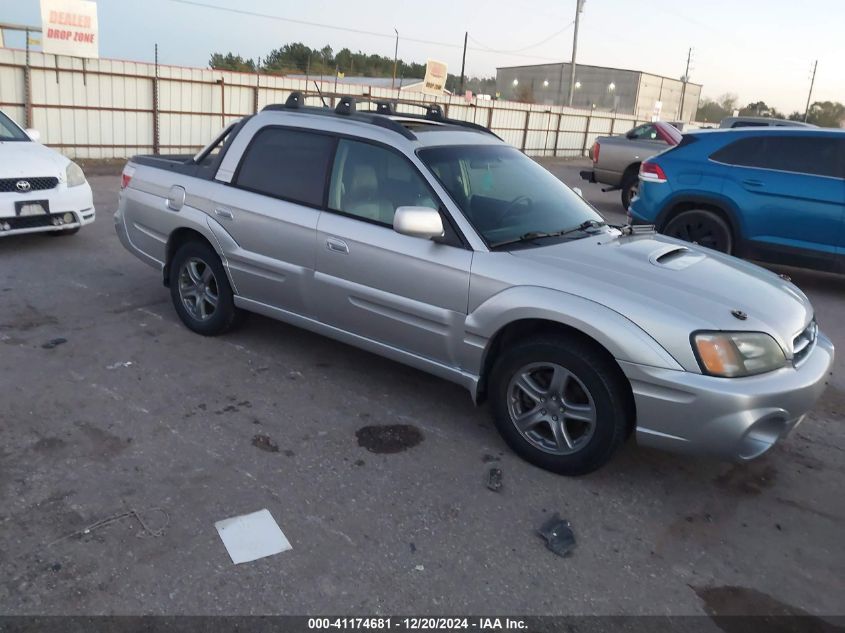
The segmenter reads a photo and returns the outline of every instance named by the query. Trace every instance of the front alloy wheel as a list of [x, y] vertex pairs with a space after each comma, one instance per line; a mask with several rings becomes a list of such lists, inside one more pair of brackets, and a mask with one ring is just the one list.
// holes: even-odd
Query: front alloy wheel
[[556, 363], [532, 363], [521, 368], [514, 375], [508, 387], [508, 411], [511, 421], [525, 440], [538, 449], [556, 455], [568, 455], [577, 452], [587, 444], [593, 435], [596, 423], [596, 407], [592, 396], [582, 381], [568, 370]]
[[503, 438], [519, 456], [540, 467], [564, 475], [583, 475], [598, 468], [608, 461], [634, 427], [634, 403], [630, 385], [613, 357], [595, 343], [576, 333], [554, 332], [509, 343], [499, 354], [490, 371], [488, 390], [494, 421]]

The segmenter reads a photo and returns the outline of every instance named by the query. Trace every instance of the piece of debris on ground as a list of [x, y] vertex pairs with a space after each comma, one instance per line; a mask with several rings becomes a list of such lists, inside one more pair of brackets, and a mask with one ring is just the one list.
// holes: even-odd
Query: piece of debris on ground
[[125, 361], [121, 362], [117, 362], [110, 365], [106, 366], [106, 369], [111, 370], [117, 369], [122, 367], [125, 368], [132, 366], [133, 362], [131, 361]]
[[493, 467], [489, 469], [487, 476], [486, 486], [490, 491], [498, 492], [502, 489], [503, 483], [503, 473], [501, 469]]
[[261, 434], [256, 434], [252, 439], [252, 445], [264, 451], [277, 453], [279, 451], [279, 447], [269, 436]]
[[268, 509], [263, 509], [256, 512], [227, 519], [215, 523], [215, 527], [233, 563], [238, 564], [252, 561], [277, 554], [293, 548]]
[[159, 537], [163, 535], [170, 522], [170, 517], [167, 511], [162, 508], [156, 507], [145, 510], [143, 514], [148, 516], [155, 513], [160, 514], [163, 518], [162, 524], [158, 527], [153, 529], [144, 518], [140, 512], [133, 508], [100, 520], [96, 522], [53, 541], [46, 546], [50, 547], [62, 541], [78, 536], [86, 536], [96, 530], [126, 518], [135, 518], [142, 530], [136, 533], [136, 537]]
[[42, 343], [42, 348], [47, 349], [52, 349], [58, 346], [67, 342], [67, 338], [58, 337], [51, 340], [43, 344]]
[[545, 539], [547, 548], [556, 554], [562, 557], [569, 555], [576, 544], [574, 534], [568, 521], [561, 518], [556, 511], [540, 528], [537, 533]]

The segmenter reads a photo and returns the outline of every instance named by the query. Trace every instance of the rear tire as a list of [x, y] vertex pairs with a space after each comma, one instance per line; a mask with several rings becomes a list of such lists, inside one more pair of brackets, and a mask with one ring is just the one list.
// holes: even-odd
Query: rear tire
[[610, 358], [593, 344], [578, 337], [557, 335], [529, 339], [505, 351], [495, 362], [490, 377], [490, 400], [495, 423], [503, 438], [516, 453], [534, 465], [559, 474], [573, 476], [586, 474], [604, 465], [624, 441], [633, 423], [633, 404], [629, 386], [623, 374]]
[[621, 188], [621, 202], [625, 210], [629, 210], [632, 199], [638, 194], [639, 184], [638, 172], [634, 172], [633, 174], [626, 174], [623, 180]]
[[695, 209], [682, 212], [672, 218], [665, 226], [662, 232], [666, 235], [713, 249], [728, 254], [732, 254], [734, 249], [734, 241], [731, 229], [727, 222], [715, 212], [703, 209]]
[[177, 313], [184, 324], [194, 332], [207, 336], [221, 335], [239, 324], [246, 314], [234, 306], [234, 295], [224, 268], [220, 259], [216, 253], [208, 244], [198, 241], [189, 241], [178, 248], [170, 263], [169, 272], [169, 282], [171, 298]]

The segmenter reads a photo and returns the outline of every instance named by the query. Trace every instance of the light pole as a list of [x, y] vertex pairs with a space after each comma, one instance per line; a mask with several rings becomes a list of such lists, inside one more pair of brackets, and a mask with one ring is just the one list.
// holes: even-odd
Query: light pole
[[818, 60], [816, 60], [813, 67], [812, 77], [806, 105], [804, 117], [803, 121], [806, 123], [808, 118], [809, 111], [812, 94], [816, 72], [817, 68]]
[[574, 92], [577, 46], [578, 34], [580, 15], [586, 0], [576, 0], [576, 13], [574, 23], [573, 43], [571, 65], [571, 69], [568, 99], [568, 106], [572, 107]]
[[391, 88], [395, 88], [395, 83], [397, 67], [398, 53], [398, 44], [399, 34], [398, 29], [394, 28], [396, 36], [395, 42], [394, 61]]

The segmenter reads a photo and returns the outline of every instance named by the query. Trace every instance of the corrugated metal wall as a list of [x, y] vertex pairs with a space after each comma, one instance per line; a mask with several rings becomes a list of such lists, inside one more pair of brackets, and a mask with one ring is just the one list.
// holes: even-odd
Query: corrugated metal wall
[[[282, 77], [159, 65], [157, 80], [155, 64], [103, 59], [88, 60], [31, 52], [29, 65], [30, 97], [26, 98], [27, 68], [25, 51], [0, 48], [0, 108], [21, 124], [39, 129], [43, 142], [74, 158], [122, 158], [141, 153], [188, 153], [203, 147], [226, 123], [255, 112], [270, 103], [284, 102], [292, 91], [314, 90], [314, 82]], [[531, 105], [513, 102], [477, 100], [469, 105], [461, 95], [437, 99], [451, 118], [468, 121], [489, 127], [507, 142], [534, 156], [581, 156], [599, 134], [622, 133], [640, 122], [631, 116], [552, 106]], [[430, 103], [434, 98], [421, 93], [338, 84], [337, 93]], [[323, 93], [336, 92], [332, 82], [319, 82]], [[307, 98], [309, 105], [321, 104], [316, 94]], [[399, 111], [421, 112], [412, 106], [400, 105]]]

